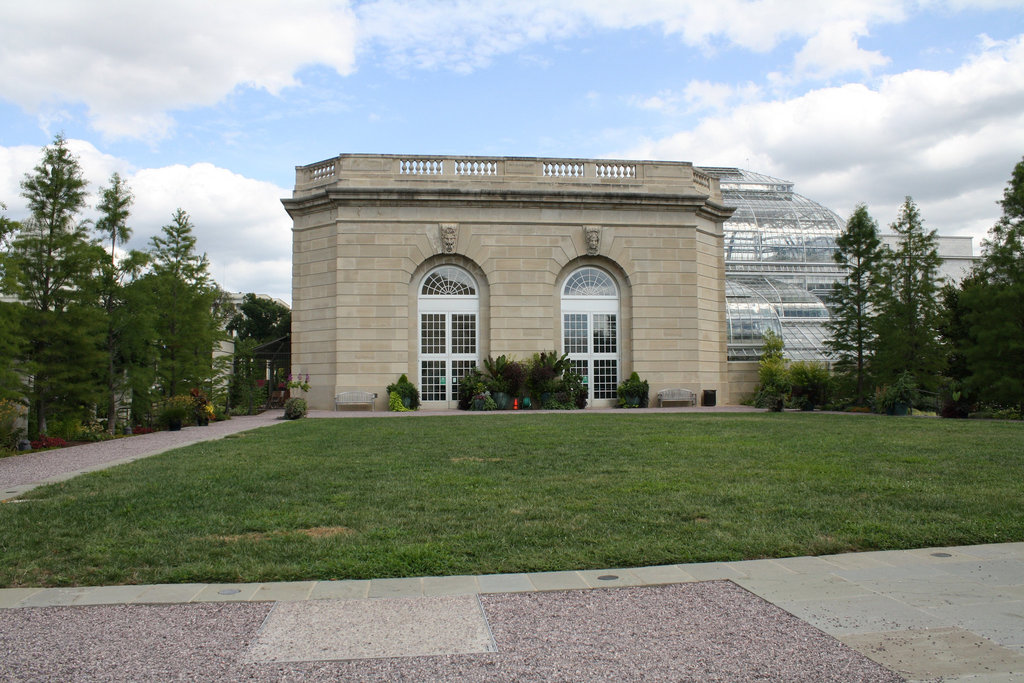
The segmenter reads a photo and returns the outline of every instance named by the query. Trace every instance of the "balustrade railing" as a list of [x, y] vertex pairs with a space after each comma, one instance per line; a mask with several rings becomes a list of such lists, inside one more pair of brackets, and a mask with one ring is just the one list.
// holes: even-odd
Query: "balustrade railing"
[[595, 176], [599, 178], [628, 179], [636, 178], [636, 164], [599, 163], [600, 162], [595, 165]]
[[687, 164], [688, 170], [668, 171], [667, 169], [681, 164], [670, 162], [640, 162], [605, 160], [576, 160], [505, 157], [405, 157], [394, 155], [342, 155], [336, 158], [297, 168], [297, 188], [310, 188], [352, 178], [397, 175], [406, 177], [457, 178], [471, 178], [518, 181], [536, 178], [585, 182], [619, 182], [629, 185], [641, 183], [655, 185], [685, 183], [688, 175], [697, 191], [712, 194], [716, 181], [710, 176]]
[[497, 175], [498, 165], [496, 161], [482, 160], [456, 160], [454, 163], [456, 175], [487, 176], [493, 176]]
[[438, 159], [401, 159], [399, 162], [399, 173], [411, 175], [441, 175], [443, 171], [443, 161]]

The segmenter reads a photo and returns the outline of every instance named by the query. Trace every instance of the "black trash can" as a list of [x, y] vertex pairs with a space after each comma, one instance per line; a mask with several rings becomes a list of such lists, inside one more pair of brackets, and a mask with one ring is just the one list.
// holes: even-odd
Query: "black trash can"
[[703, 406], [710, 407], [716, 406], [716, 396], [717, 394], [716, 390], [710, 389], [703, 390], [702, 403]]

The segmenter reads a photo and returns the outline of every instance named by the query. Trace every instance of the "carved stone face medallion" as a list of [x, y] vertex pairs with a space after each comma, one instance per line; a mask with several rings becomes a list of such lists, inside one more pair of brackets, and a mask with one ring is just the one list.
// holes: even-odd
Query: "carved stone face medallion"
[[442, 253], [447, 254], [455, 253], [458, 234], [458, 224], [440, 224], [440, 230]]
[[584, 226], [584, 232], [587, 254], [591, 256], [598, 255], [600, 250], [600, 226]]

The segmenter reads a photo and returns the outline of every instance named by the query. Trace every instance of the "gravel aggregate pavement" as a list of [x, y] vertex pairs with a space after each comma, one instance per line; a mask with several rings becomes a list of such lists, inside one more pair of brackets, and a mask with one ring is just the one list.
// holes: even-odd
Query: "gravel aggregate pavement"
[[[727, 581], [658, 586], [485, 595], [478, 597], [493, 637], [496, 652], [304, 662], [253, 662], [249, 654], [274, 603], [242, 603], [25, 608], [0, 612], [0, 679], [12, 681], [293, 680], [426, 681], [839, 681], [894, 682], [902, 678], [784, 611]], [[298, 638], [335, 625], [312, 620], [294, 627]], [[367, 601], [348, 601], [356, 611]]]

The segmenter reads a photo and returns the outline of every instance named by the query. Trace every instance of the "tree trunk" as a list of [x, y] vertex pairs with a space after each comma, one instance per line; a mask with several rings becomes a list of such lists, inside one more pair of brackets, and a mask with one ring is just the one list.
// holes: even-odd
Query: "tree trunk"
[[110, 435], [114, 435], [116, 430], [117, 418], [117, 395], [116, 397], [117, 382], [114, 364], [114, 344], [112, 335], [108, 335], [107, 345], [108, 367], [108, 383], [107, 430]]

